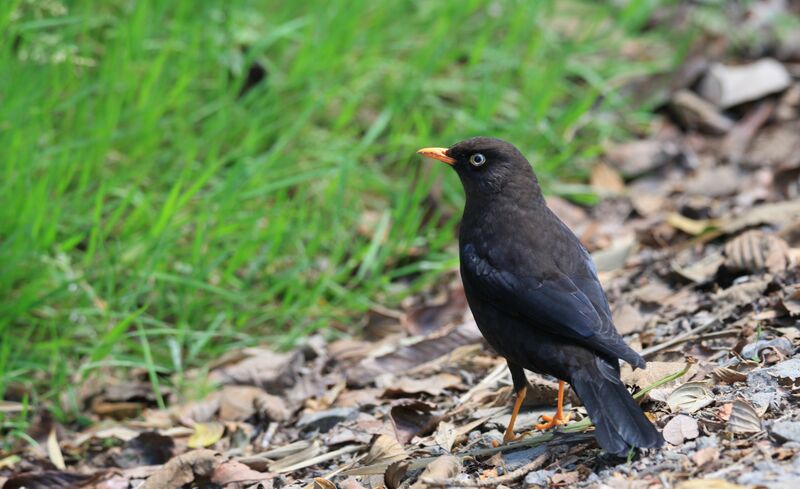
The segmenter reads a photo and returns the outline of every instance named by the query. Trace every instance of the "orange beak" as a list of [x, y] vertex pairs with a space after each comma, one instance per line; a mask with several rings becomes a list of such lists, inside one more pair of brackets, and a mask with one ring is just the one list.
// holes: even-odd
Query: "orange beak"
[[449, 165], [453, 165], [456, 161], [455, 159], [447, 155], [447, 148], [429, 147], [428, 148], [424, 148], [417, 151], [418, 154], [441, 161]]

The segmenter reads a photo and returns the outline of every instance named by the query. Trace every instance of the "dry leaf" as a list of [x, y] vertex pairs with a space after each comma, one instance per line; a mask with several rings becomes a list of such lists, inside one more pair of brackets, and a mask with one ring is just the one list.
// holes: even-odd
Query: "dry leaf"
[[795, 285], [787, 288], [784, 292], [784, 296], [782, 300], [782, 304], [791, 317], [795, 317], [800, 316], [800, 285]]
[[211, 477], [211, 482], [221, 486], [225, 487], [229, 484], [240, 484], [244, 483], [251, 484], [270, 481], [274, 480], [275, 474], [256, 471], [241, 462], [229, 460], [216, 467]]
[[720, 367], [713, 370], [713, 375], [722, 382], [732, 384], [736, 382], [742, 382], [747, 380], [747, 376], [746, 374], [727, 367]]
[[392, 386], [386, 389], [383, 396], [386, 397], [401, 397], [405, 394], [426, 393], [432, 395], [439, 395], [446, 389], [456, 387], [462, 384], [461, 377], [452, 374], [442, 373], [421, 379], [413, 379], [404, 377], [392, 383]]
[[57, 438], [55, 425], [51, 429], [47, 439], [47, 452], [49, 458], [55, 467], [61, 470], [65, 470], [66, 468], [63, 456]]
[[[277, 460], [269, 465], [269, 470], [275, 472], [279, 472], [286, 468], [294, 465], [305, 460], [314, 458], [322, 452], [322, 447], [321, 442], [317, 439], [316, 439], [299, 451], [292, 451], [291, 454]], [[267, 456], [265, 453], [261, 455]]]
[[314, 480], [313, 489], [337, 489], [335, 484], [329, 480], [321, 477], [316, 477], [312, 480]]
[[733, 403], [728, 423], [728, 428], [731, 433], [754, 433], [762, 430], [761, 419], [757, 412], [750, 403], [740, 400], [733, 401]]
[[404, 478], [409, 469], [409, 463], [406, 461], [400, 461], [392, 463], [388, 466], [384, 474], [384, 480], [385, 486], [389, 489], [398, 489], [401, 485]]
[[421, 436], [430, 433], [435, 427], [441, 417], [432, 413], [434, 406], [418, 401], [414, 401], [395, 405], [390, 409], [390, 416], [398, 440], [402, 445], [406, 444], [416, 436]]
[[27, 473], [11, 477], [6, 481], [2, 488], [33, 489], [43, 489], [66, 488], [80, 487], [92, 476], [82, 474], [52, 470], [42, 472], [33, 474]]
[[396, 439], [387, 435], [378, 435], [373, 441], [368, 453], [362, 462], [365, 465], [369, 465], [381, 463], [391, 463], [405, 459], [407, 455], [404, 449]]
[[743, 486], [720, 479], [694, 479], [682, 482], [675, 486], [675, 489], [750, 489], [746, 486]]
[[679, 414], [673, 418], [664, 426], [662, 434], [665, 440], [673, 445], [681, 445], [684, 441], [693, 439], [699, 436], [698, 422], [688, 415]]
[[193, 425], [194, 432], [190, 437], [188, 441], [188, 446], [191, 448], [204, 448], [212, 445], [220, 440], [225, 430], [224, 425], [218, 422], [210, 422], [206, 423], [197, 423]]
[[628, 303], [622, 302], [612, 310], [613, 321], [619, 333], [623, 335], [631, 334], [637, 332], [642, 332], [646, 319], [637, 306]]
[[450, 353], [461, 345], [477, 343], [482, 342], [482, 337], [474, 321], [470, 321], [452, 328], [446, 328], [411, 344], [407, 344], [390, 351], [366, 358], [353, 368], [346, 372], [349, 383], [363, 385], [373, 381], [377, 375], [387, 372], [399, 374], [419, 365], [433, 360]]
[[210, 478], [215, 470], [224, 460], [220, 454], [211, 450], [201, 449], [188, 452], [173, 458], [157, 471], [151, 475], [139, 489], [179, 489], [195, 481], [196, 478], [203, 479]]
[[686, 267], [680, 267], [673, 264], [673, 269], [679, 274], [688, 279], [696, 283], [701, 284], [711, 281], [716, 275], [721, 265], [725, 262], [725, 258], [722, 253], [716, 252], [708, 255]]
[[712, 461], [719, 460], [719, 449], [715, 447], [706, 447], [695, 452], [691, 457], [692, 461], [699, 467], [701, 467]]
[[758, 230], [751, 230], [740, 235], [726, 244], [725, 249], [725, 265], [728, 269], [736, 271], [755, 272], [767, 271], [773, 273], [785, 270], [790, 264], [790, 248], [784, 240], [772, 234], [768, 234]]
[[677, 388], [667, 397], [666, 401], [669, 407], [672, 412], [679, 412], [692, 413], [714, 402], [714, 398], [713, 394], [703, 382], [687, 382]]
[[[626, 385], [645, 388], [666, 377], [681, 371], [685, 368], [686, 362], [676, 362], [648, 361], [645, 369], [638, 369], [634, 370], [626, 363], [621, 368], [621, 378]], [[661, 401], [665, 401], [670, 389], [675, 386], [684, 378], [691, 378], [698, 370], [698, 365], [692, 365], [684, 376], [668, 383], [657, 389], [650, 391], [646, 397]]]
[[411, 485], [411, 489], [422, 489], [429, 486], [422, 481], [427, 478], [434, 479], [449, 479], [458, 475], [461, 470], [461, 460], [457, 457], [450, 455], [444, 455], [439, 457], [427, 466], [420, 476], [418, 481]]
[[219, 419], [225, 421], [243, 421], [256, 414], [260, 414], [271, 420], [283, 421], [289, 418], [290, 412], [284, 400], [277, 396], [269, 394], [259, 387], [249, 386], [231, 386], [224, 387], [219, 397]]
[[592, 168], [590, 178], [590, 185], [597, 190], [607, 194], [620, 194], [624, 192], [625, 188], [624, 180], [614, 168], [604, 163], [600, 162]]
[[702, 234], [715, 228], [717, 224], [711, 220], [695, 220], [674, 212], [667, 215], [667, 223], [679, 230], [690, 235], [695, 236]]
[[446, 421], [441, 421], [438, 426], [434, 438], [435, 442], [443, 449], [449, 453], [458, 436], [458, 432], [456, 429], [454, 424]]

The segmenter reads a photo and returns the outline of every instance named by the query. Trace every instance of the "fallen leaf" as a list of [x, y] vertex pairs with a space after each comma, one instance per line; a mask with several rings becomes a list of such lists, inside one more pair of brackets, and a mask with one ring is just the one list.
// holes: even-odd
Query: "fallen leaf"
[[613, 308], [612, 312], [613, 322], [620, 334], [626, 335], [642, 331], [646, 320], [645, 316], [640, 311], [638, 306], [623, 302]]
[[794, 348], [790, 340], [784, 337], [778, 337], [768, 340], [760, 340], [749, 344], [742, 348], [741, 354], [744, 358], [758, 361], [760, 357], [761, 352], [766, 349], [773, 349], [778, 352], [783, 356], [787, 356], [793, 352]]
[[782, 304], [791, 317], [795, 317], [800, 316], [800, 285], [794, 285], [796, 286], [791, 286], [785, 290], [782, 300]]
[[713, 375], [723, 382], [731, 384], [737, 382], [742, 382], [747, 380], [747, 376], [746, 374], [727, 367], [720, 367], [713, 370]]
[[384, 392], [383, 397], [400, 397], [406, 394], [426, 393], [432, 395], [439, 395], [447, 389], [462, 385], [461, 377], [447, 373], [442, 373], [420, 379], [413, 379], [404, 377], [394, 382], [391, 387], [387, 388]]
[[579, 475], [578, 471], [572, 471], [568, 472], [558, 473], [550, 477], [550, 481], [553, 486], [562, 486], [573, 487], [579, 480]]
[[747, 486], [743, 486], [720, 479], [691, 479], [693, 480], [684, 481], [675, 486], [676, 489], [751, 489]]
[[386, 435], [378, 435], [373, 441], [367, 455], [362, 462], [365, 465], [370, 465], [382, 463], [393, 463], [409, 457], [400, 443], [393, 437]]
[[593, 188], [606, 194], [622, 194], [625, 190], [624, 180], [614, 168], [601, 162], [594, 165], [591, 170], [590, 179], [590, 184]]
[[269, 394], [259, 387], [251, 386], [230, 386], [223, 387], [219, 400], [219, 419], [225, 421], [243, 421], [258, 413], [268, 419], [276, 421], [283, 421], [289, 418], [290, 412], [284, 400], [277, 396]]
[[298, 451], [294, 451], [290, 454], [283, 457], [269, 464], [269, 470], [275, 472], [282, 472], [285, 468], [293, 466], [300, 462], [313, 458], [322, 453], [322, 447], [321, 443], [317, 438], [308, 445]]
[[427, 478], [436, 479], [449, 479], [458, 475], [461, 470], [461, 462], [460, 458], [450, 455], [443, 455], [436, 459], [427, 466], [420, 476], [418, 481], [411, 485], [411, 489], [422, 489], [429, 486], [422, 481]]
[[458, 436], [458, 432], [455, 427], [455, 425], [447, 421], [441, 421], [438, 426], [434, 438], [435, 442], [443, 449], [448, 452], [450, 452]]
[[298, 377], [297, 372], [301, 369], [303, 362], [302, 352], [298, 350], [288, 353], [280, 353], [267, 348], [247, 348], [240, 353], [244, 358], [237, 362], [212, 370], [208, 376], [210, 381], [215, 383], [256, 386], [271, 392], [281, 392], [295, 385]]
[[710, 220], [698, 220], [692, 219], [674, 212], [667, 215], [667, 223], [689, 235], [696, 236], [700, 235], [708, 231], [715, 229], [716, 225], [714, 221]]
[[74, 487], [79, 487], [92, 476], [90, 475], [50, 470], [34, 474], [21, 474], [10, 477], [2, 487], [5, 489], [53, 489], [57, 488], [70, 489]]
[[662, 434], [665, 440], [673, 445], [682, 445], [684, 441], [693, 439], [699, 436], [698, 422], [688, 415], [679, 414], [673, 418], [664, 426]]
[[353, 368], [346, 372], [348, 380], [351, 384], [363, 385], [373, 381], [375, 377], [385, 372], [400, 374], [423, 363], [431, 361], [450, 353], [458, 347], [467, 344], [479, 343], [483, 341], [480, 332], [473, 320], [451, 328], [446, 328], [411, 344], [400, 346], [389, 352], [382, 353], [375, 356], [366, 358]]
[[708, 255], [686, 267], [680, 267], [673, 264], [673, 269], [679, 274], [695, 283], [702, 284], [709, 282], [715, 277], [721, 265], [725, 262], [725, 258], [721, 252], [716, 252]]
[[434, 406], [418, 401], [406, 402], [394, 405], [390, 411], [390, 418], [394, 427], [397, 439], [402, 445], [406, 444], [416, 436], [421, 436], [430, 433], [438, 423], [440, 416], [433, 414]]
[[112, 453], [111, 458], [116, 466], [123, 468], [131, 468], [149, 465], [158, 465], [166, 463], [173, 455], [175, 444], [171, 438], [158, 433], [150, 431], [139, 434], [134, 438], [126, 442], [118, 453]]
[[252, 484], [260, 482], [272, 482], [275, 478], [275, 474], [256, 471], [241, 462], [230, 460], [219, 464], [214, 470], [210, 478], [211, 482], [220, 486], [225, 486], [229, 484], [240, 484], [245, 483]]
[[403, 480], [409, 469], [409, 462], [401, 460], [393, 463], [388, 466], [383, 476], [385, 485], [389, 489], [397, 489], [401, 487]]
[[197, 479], [206, 479], [211, 477], [214, 471], [224, 460], [221, 454], [207, 449], [198, 449], [175, 457], [169, 461], [159, 470], [150, 476], [139, 489], [179, 489], [193, 482]]
[[[676, 362], [648, 361], [645, 369], [638, 369], [634, 370], [626, 363], [621, 368], [621, 378], [626, 385], [645, 388], [662, 379], [677, 372], [682, 371], [686, 366], [686, 362]], [[690, 378], [697, 373], [698, 367], [696, 364], [691, 366], [684, 376], [661, 386], [661, 388], [649, 392], [647, 396], [654, 399], [662, 401], [666, 400], [667, 394], [657, 395], [665, 389], [669, 392], [672, 387], [677, 385], [683, 378]]]
[[63, 456], [57, 438], [55, 425], [51, 429], [47, 439], [47, 449], [48, 457], [55, 467], [63, 471], [66, 468]]
[[225, 426], [221, 423], [217, 422], [209, 422], [207, 423], [197, 423], [193, 426], [194, 432], [190, 437], [188, 441], [188, 446], [191, 448], [204, 448], [212, 445], [220, 440], [225, 430]]
[[715, 447], [708, 447], [700, 449], [691, 456], [692, 461], [699, 467], [701, 467], [711, 462], [719, 459], [720, 451]]
[[725, 245], [725, 267], [734, 271], [756, 272], [767, 271], [771, 273], [776, 273], [786, 269], [791, 263], [789, 246], [784, 240], [774, 235], [757, 230], [750, 230], [738, 236]]
[[687, 382], [678, 387], [667, 397], [666, 401], [669, 407], [672, 412], [679, 412], [692, 413], [714, 402], [714, 398], [713, 394], [703, 382]]
[[731, 433], [754, 433], [762, 430], [761, 420], [758, 414], [751, 404], [741, 400], [736, 400], [733, 403], [728, 423], [728, 428]]
[[329, 480], [321, 477], [315, 477], [313, 480], [313, 489], [337, 489], [335, 484]]

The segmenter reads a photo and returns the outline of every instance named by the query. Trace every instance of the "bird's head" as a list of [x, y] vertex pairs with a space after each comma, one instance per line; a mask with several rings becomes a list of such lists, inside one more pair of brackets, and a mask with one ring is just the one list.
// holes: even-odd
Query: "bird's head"
[[438, 148], [434, 147], [419, 149], [418, 154], [441, 161], [455, 168], [463, 184], [468, 200], [473, 197], [487, 197], [498, 194], [513, 194], [521, 197], [520, 193], [539, 192], [538, 183], [529, 163], [519, 150], [511, 144], [500, 139], [485, 137], [475, 137], [457, 143], [449, 148]]

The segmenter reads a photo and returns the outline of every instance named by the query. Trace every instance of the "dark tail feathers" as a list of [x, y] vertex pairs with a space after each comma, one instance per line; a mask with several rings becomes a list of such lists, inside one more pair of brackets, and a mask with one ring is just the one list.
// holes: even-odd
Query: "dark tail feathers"
[[650, 448], [660, 447], [663, 443], [663, 437], [646, 417], [620, 379], [618, 371], [605, 359], [597, 357], [594, 366], [588, 366], [585, 370], [574, 372], [571, 384], [586, 408], [590, 417], [596, 428], [596, 437], [601, 447], [610, 453], [624, 455], [631, 447]]

